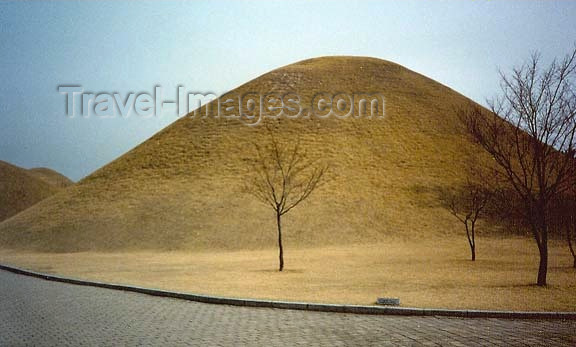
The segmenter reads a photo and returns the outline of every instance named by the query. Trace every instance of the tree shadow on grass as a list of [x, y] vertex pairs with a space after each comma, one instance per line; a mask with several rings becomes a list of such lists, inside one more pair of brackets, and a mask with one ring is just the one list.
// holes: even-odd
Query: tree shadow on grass
[[567, 265], [550, 266], [549, 265], [548, 270], [551, 271], [562, 273], [576, 273], [576, 268], [571, 264], [565, 264]]
[[454, 258], [448, 259], [447, 263], [457, 265], [464, 265], [475, 266], [480, 268], [484, 268], [488, 266], [493, 267], [499, 269], [505, 266], [513, 266], [519, 263], [514, 260], [491, 259], [487, 257], [483, 258], [478, 257], [474, 262], [469, 258]]
[[482, 286], [486, 288], [505, 289], [525, 289], [546, 290], [558, 288], [564, 288], [563, 286], [554, 284], [549, 284], [545, 286], [539, 286], [535, 283], [536, 279], [535, 281], [534, 279], [534, 283], [522, 283], [503, 285], [493, 284], [495, 285], [484, 285]]
[[282, 271], [281, 272], [276, 269], [260, 269], [256, 270], [252, 270], [249, 272], [268, 273], [280, 273], [278, 274], [287, 273], [302, 273], [306, 272], [302, 269], [285, 269]]

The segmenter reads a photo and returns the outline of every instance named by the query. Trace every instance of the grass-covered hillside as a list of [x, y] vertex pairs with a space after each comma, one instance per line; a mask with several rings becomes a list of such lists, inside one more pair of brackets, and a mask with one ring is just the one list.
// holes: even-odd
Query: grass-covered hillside
[[[229, 92], [235, 96], [245, 93], [293, 92], [301, 96], [301, 105], [308, 105], [317, 92], [339, 93], [381, 92], [385, 98], [385, 117], [381, 119], [354, 118], [340, 119], [296, 118], [265, 121], [282, 141], [293, 142], [298, 138], [310, 156], [330, 163], [329, 180], [304, 203], [284, 217], [286, 245], [311, 245], [362, 243], [386, 240], [391, 235], [402, 238], [461, 233], [461, 226], [439, 202], [434, 192], [442, 188], [462, 184], [465, 178], [464, 166], [470, 153], [482, 153], [481, 149], [470, 142], [458, 125], [455, 109], [470, 102], [467, 98], [433, 80], [391, 62], [364, 57], [326, 57], [302, 61], [270, 72]], [[0, 243], [8, 247], [53, 251], [132, 249], [244, 249], [273, 247], [275, 243], [275, 221], [271, 211], [243, 190], [249, 159], [254, 155], [253, 144], [267, 141], [266, 126], [247, 126], [242, 121], [211, 117], [202, 118], [183, 117], [124, 155], [59, 194], [40, 203], [0, 225]]]

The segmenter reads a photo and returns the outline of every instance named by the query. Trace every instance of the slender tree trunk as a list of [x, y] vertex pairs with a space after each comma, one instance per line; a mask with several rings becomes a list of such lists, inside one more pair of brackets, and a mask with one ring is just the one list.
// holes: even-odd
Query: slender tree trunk
[[283, 271], [284, 266], [283, 251], [282, 239], [281, 222], [281, 216], [280, 212], [277, 212], [276, 215], [277, 219], [278, 237], [279, 257], [279, 271]]
[[476, 253], [475, 234], [475, 221], [472, 221], [471, 224], [471, 239], [472, 239], [471, 243], [472, 261], [475, 261], [476, 259]]
[[471, 252], [471, 260], [475, 262], [476, 256], [475, 248], [474, 235], [474, 225], [472, 222], [472, 233], [470, 232], [470, 228], [468, 222], [468, 220], [465, 221], [466, 231], [467, 237]]
[[548, 238], [546, 225], [542, 222], [540, 229], [540, 241], [538, 244], [540, 258], [538, 275], [537, 284], [539, 286], [546, 286], [547, 282], [548, 254]]
[[539, 199], [541, 200], [536, 202], [536, 208], [532, 210], [534, 218], [532, 226], [534, 236], [538, 245], [540, 260], [537, 281], [537, 286], [546, 286], [547, 282], [548, 254], [548, 239], [546, 217], [546, 213], [545, 209], [546, 205], [543, 201], [543, 199]]
[[537, 284], [539, 286], [546, 286], [547, 282], [547, 275], [548, 255], [547, 242], [543, 242], [539, 248], [540, 255], [540, 259]]

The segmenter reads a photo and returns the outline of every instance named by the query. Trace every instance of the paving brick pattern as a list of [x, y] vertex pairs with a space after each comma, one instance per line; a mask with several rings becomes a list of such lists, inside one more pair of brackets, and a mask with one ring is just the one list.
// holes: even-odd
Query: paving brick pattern
[[540, 320], [469, 319], [440, 317], [378, 316], [242, 307], [206, 304], [120, 291], [52, 282], [0, 270], [0, 346], [181, 346], [185, 345], [208, 346], [411, 346], [527, 346], [576, 346], [576, 321]]

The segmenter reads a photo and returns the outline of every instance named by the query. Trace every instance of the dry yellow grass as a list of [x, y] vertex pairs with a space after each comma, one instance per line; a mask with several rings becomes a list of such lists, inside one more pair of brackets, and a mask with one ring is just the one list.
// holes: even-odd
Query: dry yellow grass
[[[313, 194], [310, 199], [286, 216], [286, 241], [302, 247], [359, 243], [381, 242], [391, 235], [401, 238], [418, 238], [424, 235], [443, 235], [458, 233], [461, 227], [430, 192], [431, 187], [451, 187], [464, 181], [465, 152], [482, 153], [481, 149], [469, 142], [457, 126], [454, 107], [468, 103], [468, 99], [441, 84], [396, 64], [378, 59], [357, 57], [327, 57], [308, 60], [274, 70], [236, 89], [233, 93], [297, 93], [305, 106], [316, 92], [338, 93], [382, 92], [386, 99], [386, 117], [382, 119], [303, 119], [270, 121], [283, 140], [290, 141], [299, 136], [310, 156], [323, 158], [331, 164], [331, 181]], [[267, 131], [262, 127], [248, 127], [240, 122], [221, 118], [194, 119], [187, 117], [177, 121], [142, 144], [65, 191], [38, 204], [0, 225], [0, 245], [13, 248], [58, 252], [97, 250], [165, 250], [178, 249], [211, 250], [265, 249], [275, 245], [274, 220], [268, 210], [241, 189], [252, 142], [266, 141]]]
[[503, 239], [479, 238], [479, 260], [470, 262], [465, 236], [408, 242], [392, 238], [378, 244], [303, 248], [287, 244], [286, 271], [282, 273], [277, 272], [277, 250], [188, 252], [138, 252], [116, 253], [86, 252], [69, 254], [19, 252], [6, 250], [0, 251], [0, 261], [42, 272], [55, 273], [79, 278], [214, 295], [330, 303], [373, 304], [378, 296], [400, 297], [403, 307], [416, 307], [561, 311], [576, 311], [576, 269], [571, 268], [571, 257], [564, 243], [553, 242], [550, 249], [551, 258], [548, 288], [534, 286], [538, 262], [535, 246], [530, 239], [512, 238]]

